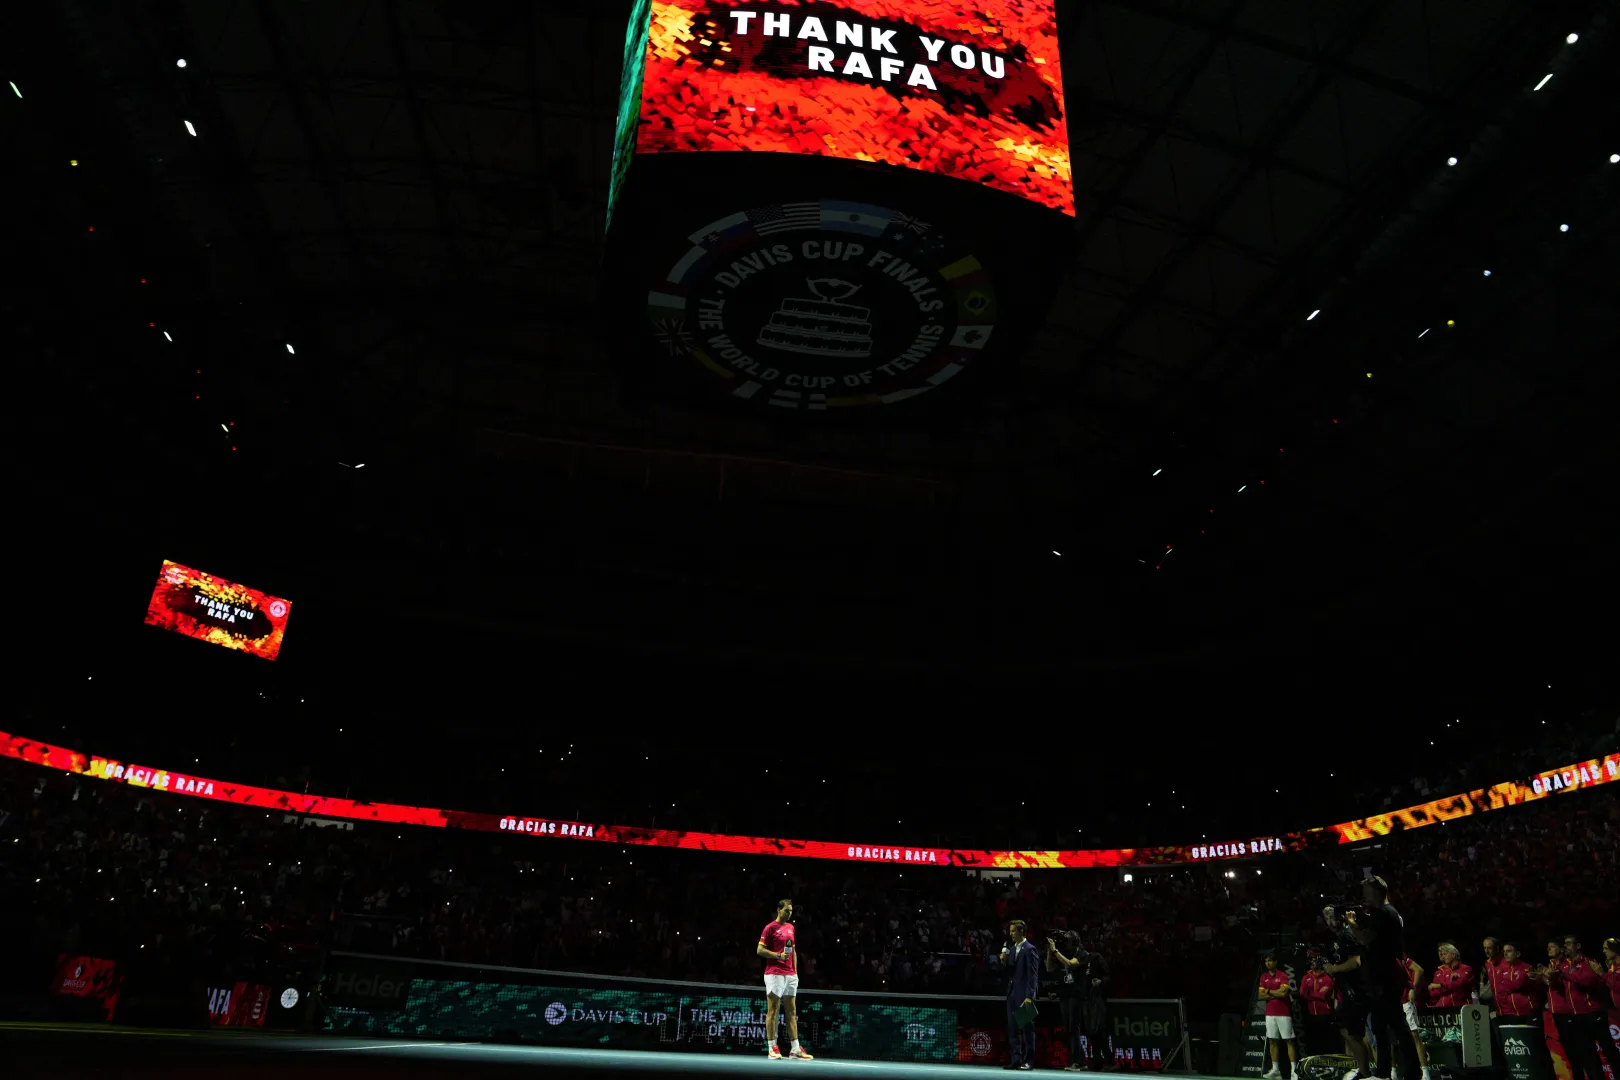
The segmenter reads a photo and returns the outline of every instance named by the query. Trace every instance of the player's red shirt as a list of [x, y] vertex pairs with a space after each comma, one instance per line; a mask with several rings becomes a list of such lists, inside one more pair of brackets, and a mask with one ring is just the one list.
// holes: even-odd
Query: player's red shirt
[[1402, 993], [1401, 1003], [1404, 1005], [1421, 999], [1421, 994], [1416, 983], [1416, 978], [1418, 974], [1413, 962], [1409, 957], [1403, 956], [1399, 961], [1403, 971], [1407, 973], [1406, 985]]
[[[1290, 984], [1288, 975], [1282, 969], [1262, 973], [1259, 983], [1261, 989], [1271, 991], [1288, 988]], [[1291, 1016], [1292, 1012], [1289, 1000], [1285, 998], [1268, 998], [1266, 1002], [1266, 1016]]]
[[[768, 951], [782, 953], [788, 945], [795, 942], [795, 932], [792, 923], [773, 921], [764, 928], [759, 941]], [[766, 958], [765, 975], [791, 975], [796, 974], [797, 949], [783, 961]]]
[[1334, 1010], [1335, 980], [1331, 975], [1310, 971], [1300, 978], [1300, 993], [1307, 1006], [1308, 1014], [1314, 1016], [1331, 1015]]

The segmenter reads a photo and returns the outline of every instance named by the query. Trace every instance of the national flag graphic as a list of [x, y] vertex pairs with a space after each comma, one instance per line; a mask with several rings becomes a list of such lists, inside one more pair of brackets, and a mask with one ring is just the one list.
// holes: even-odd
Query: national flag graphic
[[914, 216], [900, 212], [895, 215], [894, 224], [901, 229], [911, 231], [921, 235], [925, 234], [932, 229], [931, 223], [925, 222]]
[[753, 226], [747, 213], [735, 213], [710, 223], [689, 236], [689, 240], [694, 244], [711, 244], [749, 230]]
[[987, 325], [963, 325], [958, 327], [952, 339], [951, 345], [961, 347], [977, 349], [983, 348], [989, 339], [992, 327]]
[[751, 222], [755, 232], [762, 236], [798, 229], [817, 227], [821, 221], [821, 204], [813, 202], [802, 202], [764, 207], [748, 211], [747, 216]]
[[990, 305], [990, 299], [987, 294], [979, 290], [973, 290], [964, 301], [964, 306], [970, 311], [976, 314], [985, 310]]
[[654, 321], [655, 335], [660, 344], [664, 346], [672, 356], [681, 355], [692, 346], [692, 338], [683, 320], [673, 319], [659, 319]]
[[893, 212], [884, 208], [866, 204], [826, 201], [821, 204], [820, 224], [824, 230], [851, 232], [874, 237], [882, 236], [893, 218]]

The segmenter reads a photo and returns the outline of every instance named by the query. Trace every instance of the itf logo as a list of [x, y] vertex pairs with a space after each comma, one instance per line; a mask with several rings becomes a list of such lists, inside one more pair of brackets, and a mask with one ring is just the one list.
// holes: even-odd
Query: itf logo
[[287, 605], [279, 600], [271, 602], [269, 610], [273, 617], [279, 618], [287, 614]]
[[544, 1017], [547, 1022], [554, 1026], [559, 1025], [567, 1019], [568, 1013], [566, 1006], [559, 1002], [553, 1002], [546, 1007]]

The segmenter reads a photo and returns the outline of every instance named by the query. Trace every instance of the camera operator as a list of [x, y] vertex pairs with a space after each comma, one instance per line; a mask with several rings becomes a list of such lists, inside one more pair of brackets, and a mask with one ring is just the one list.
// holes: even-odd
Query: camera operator
[[1403, 917], [1388, 899], [1388, 886], [1382, 878], [1374, 876], [1362, 881], [1363, 910], [1358, 917], [1358, 932], [1366, 931], [1364, 960], [1368, 976], [1369, 1016], [1377, 1046], [1377, 1076], [1392, 1077], [1392, 1056], [1399, 1055], [1402, 1078], [1410, 1080], [1419, 1076], [1420, 1065], [1402, 1006], [1403, 993], [1409, 984], [1410, 974], [1403, 966], [1401, 959], [1405, 954]]
[[1347, 1053], [1354, 1061], [1355, 1067], [1344, 1080], [1363, 1080], [1371, 1075], [1370, 1062], [1371, 1052], [1366, 1038], [1368, 1014], [1367, 970], [1364, 961], [1365, 948], [1362, 933], [1357, 930], [1358, 913], [1355, 907], [1341, 909], [1330, 905], [1323, 912], [1324, 920], [1335, 934], [1333, 963], [1325, 964], [1322, 971], [1334, 978], [1339, 994], [1339, 1003], [1335, 1013]]

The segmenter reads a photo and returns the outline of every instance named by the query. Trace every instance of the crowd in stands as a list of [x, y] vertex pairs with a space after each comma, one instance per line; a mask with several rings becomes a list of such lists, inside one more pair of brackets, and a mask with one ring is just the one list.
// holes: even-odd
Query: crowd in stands
[[1011, 917], [1028, 920], [1038, 945], [1051, 930], [1070, 929], [1110, 963], [1112, 996], [1182, 996], [1198, 1017], [1241, 1009], [1258, 949], [1327, 934], [1318, 917], [1323, 903], [1350, 895], [1366, 870], [1386, 876], [1408, 920], [1414, 954], [1428, 955], [1440, 939], [1476, 942], [1486, 933], [1540, 940], [1574, 926], [1595, 942], [1614, 934], [1614, 884], [1620, 881], [1620, 784], [1323, 851], [1169, 868], [1025, 871], [1013, 878], [946, 868], [843, 863], [642, 848], [494, 834], [328, 822], [159, 793], [3, 760], [0, 770], [0, 910], [28, 946], [115, 958], [157, 980], [199, 978], [213, 969], [270, 964], [314, 966], [329, 947], [467, 963], [754, 985], [760, 972], [754, 944], [780, 896], [793, 897], [806, 988], [1000, 994], [1006, 981], [995, 960]]

